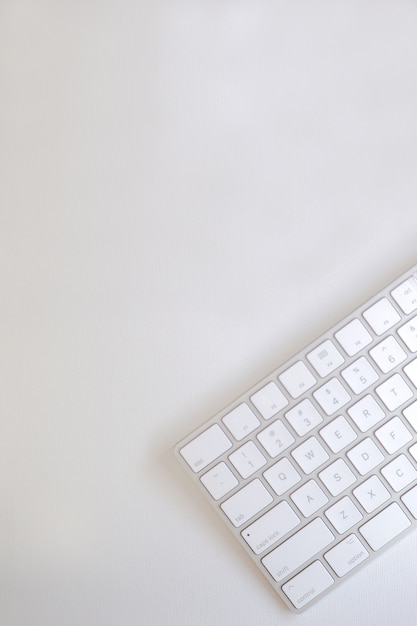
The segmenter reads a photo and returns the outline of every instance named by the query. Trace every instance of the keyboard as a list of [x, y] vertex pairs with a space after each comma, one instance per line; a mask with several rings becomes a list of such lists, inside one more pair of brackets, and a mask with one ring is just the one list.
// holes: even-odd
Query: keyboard
[[415, 266], [187, 437], [176, 446], [176, 455], [191, 477], [290, 610], [297, 613], [303, 611], [373, 559], [417, 525], [417, 270]]

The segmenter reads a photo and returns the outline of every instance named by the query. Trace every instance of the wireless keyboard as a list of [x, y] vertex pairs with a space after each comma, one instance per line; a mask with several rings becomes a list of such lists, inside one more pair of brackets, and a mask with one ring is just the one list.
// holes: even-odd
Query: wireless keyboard
[[417, 525], [417, 270], [416, 266], [255, 386], [177, 445], [176, 454], [199, 487], [291, 611], [301, 612]]

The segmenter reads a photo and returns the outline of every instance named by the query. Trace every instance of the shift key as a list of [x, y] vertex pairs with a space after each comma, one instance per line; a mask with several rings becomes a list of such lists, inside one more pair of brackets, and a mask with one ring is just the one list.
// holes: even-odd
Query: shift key
[[320, 518], [316, 518], [301, 530], [288, 539], [262, 559], [263, 564], [277, 582], [285, 578], [319, 552], [334, 541], [334, 536], [326, 525]]

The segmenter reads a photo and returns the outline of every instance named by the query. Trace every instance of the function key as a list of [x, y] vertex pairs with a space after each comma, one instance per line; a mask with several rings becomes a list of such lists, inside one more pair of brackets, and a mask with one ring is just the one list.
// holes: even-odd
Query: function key
[[315, 385], [316, 380], [307, 367], [302, 361], [299, 361], [282, 373], [278, 378], [286, 389], [294, 399], [299, 397], [306, 391]]
[[377, 335], [381, 335], [392, 327], [401, 320], [401, 317], [387, 298], [383, 298], [366, 310], [363, 315], [366, 320]]
[[288, 400], [275, 383], [271, 381], [257, 392], [250, 397], [251, 402], [252, 402], [264, 419], [268, 420], [279, 412], [283, 408], [288, 405]]
[[362, 350], [366, 346], [372, 342], [372, 337], [366, 329], [359, 319], [354, 319], [335, 334], [337, 340], [349, 356], [353, 356]]
[[344, 359], [342, 355], [330, 340], [326, 340], [312, 351], [307, 354], [307, 358], [317, 372], [322, 378], [333, 372], [339, 366], [344, 363]]
[[408, 314], [416, 310], [417, 310], [417, 277], [414, 275], [400, 285], [391, 292], [391, 294], [404, 313]]
[[224, 424], [237, 441], [240, 441], [259, 426], [260, 422], [248, 405], [244, 403], [242, 403], [222, 418]]

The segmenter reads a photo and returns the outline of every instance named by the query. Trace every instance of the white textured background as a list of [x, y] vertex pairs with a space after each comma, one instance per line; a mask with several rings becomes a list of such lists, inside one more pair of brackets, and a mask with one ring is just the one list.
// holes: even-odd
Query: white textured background
[[417, 4], [411, 0], [330, 2], [246, 0], [101, 0], [0, 0], [0, 626], [247, 626], [271, 624], [321, 626], [417, 624], [417, 537], [409, 536], [301, 617], [295, 618], [282, 605], [189, 480], [171, 453], [174, 443], [417, 260]]

